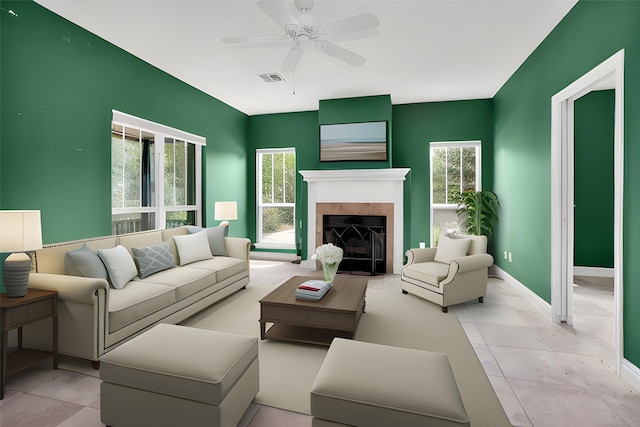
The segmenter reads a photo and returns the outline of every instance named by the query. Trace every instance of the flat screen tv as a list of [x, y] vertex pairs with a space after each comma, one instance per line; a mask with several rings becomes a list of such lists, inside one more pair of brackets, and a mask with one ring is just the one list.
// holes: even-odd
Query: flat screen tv
[[320, 162], [345, 161], [386, 161], [388, 157], [387, 130], [387, 121], [376, 121], [372, 122], [347, 123], [343, 124], [326, 124], [320, 125]]

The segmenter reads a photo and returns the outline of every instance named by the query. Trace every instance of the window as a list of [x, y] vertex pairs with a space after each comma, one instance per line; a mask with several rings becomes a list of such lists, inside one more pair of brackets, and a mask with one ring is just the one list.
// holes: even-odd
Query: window
[[261, 247], [295, 249], [295, 216], [296, 172], [295, 149], [291, 148], [285, 149], [268, 149], [258, 150], [256, 161], [257, 171], [256, 175], [257, 201], [257, 245]]
[[121, 234], [146, 230], [171, 228], [183, 225], [201, 225], [201, 146], [207, 145], [204, 138], [149, 121], [113, 111], [111, 146], [112, 216], [112, 234]]
[[467, 190], [481, 190], [481, 141], [465, 141], [463, 142], [431, 142], [430, 147], [430, 163], [431, 195], [430, 199], [431, 211], [431, 242], [436, 246], [440, 233], [458, 228], [456, 212], [457, 205], [454, 201], [453, 196]]

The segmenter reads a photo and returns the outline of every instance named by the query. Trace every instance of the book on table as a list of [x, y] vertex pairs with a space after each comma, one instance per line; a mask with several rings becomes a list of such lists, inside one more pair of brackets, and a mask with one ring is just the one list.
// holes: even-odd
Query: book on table
[[295, 297], [299, 299], [312, 300], [318, 300], [322, 298], [331, 287], [332, 283], [321, 280], [308, 280], [298, 286], [295, 292]]

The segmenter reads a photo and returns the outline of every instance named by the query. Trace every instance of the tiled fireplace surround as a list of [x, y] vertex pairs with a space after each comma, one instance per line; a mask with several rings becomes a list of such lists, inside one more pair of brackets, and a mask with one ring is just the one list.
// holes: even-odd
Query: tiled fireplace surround
[[[387, 226], [386, 271], [399, 275], [403, 264], [404, 207], [404, 179], [410, 169], [402, 168], [389, 168], [387, 169], [326, 170], [317, 170], [299, 171], [308, 185], [307, 249], [309, 257], [315, 252], [315, 248], [322, 244], [323, 215], [378, 215], [387, 217]], [[315, 267], [315, 261], [306, 260], [304, 264]]]

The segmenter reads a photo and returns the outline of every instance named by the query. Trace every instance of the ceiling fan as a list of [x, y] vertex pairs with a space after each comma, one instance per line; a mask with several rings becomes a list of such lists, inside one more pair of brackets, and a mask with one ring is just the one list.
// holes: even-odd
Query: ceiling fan
[[324, 39], [324, 36], [354, 32], [374, 28], [380, 24], [376, 16], [370, 13], [363, 13], [323, 25], [320, 20], [309, 13], [313, 7], [314, 0], [294, 0], [296, 9], [291, 8], [284, 1], [260, 0], [256, 3], [284, 32], [278, 35], [223, 38], [221, 42], [231, 44], [276, 41], [285, 41], [293, 43], [284, 60], [281, 72], [293, 74], [305, 50], [312, 45], [318, 50], [324, 53], [355, 67], [359, 67], [366, 62], [366, 58], [350, 50]]

